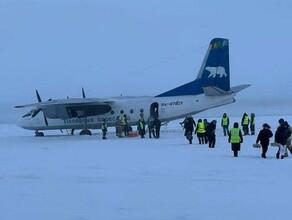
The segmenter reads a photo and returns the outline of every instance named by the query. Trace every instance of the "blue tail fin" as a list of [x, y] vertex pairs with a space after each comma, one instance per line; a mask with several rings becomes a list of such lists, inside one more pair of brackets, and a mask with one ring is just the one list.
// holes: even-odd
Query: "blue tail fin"
[[203, 87], [208, 86], [214, 86], [219, 88], [225, 91], [230, 91], [230, 80], [229, 57], [229, 43], [228, 39], [218, 38], [214, 38], [210, 43], [206, 54], [196, 79], [188, 83], [173, 89], [158, 95], [157, 97], [172, 96], [191, 95], [195, 95], [204, 93]]

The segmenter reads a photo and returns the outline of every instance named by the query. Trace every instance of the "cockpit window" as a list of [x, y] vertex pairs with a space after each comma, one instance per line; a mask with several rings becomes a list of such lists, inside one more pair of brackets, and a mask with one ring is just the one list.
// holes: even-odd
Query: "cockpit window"
[[27, 113], [22, 116], [22, 118], [28, 117], [32, 116], [32, 115], [35, 111], [35, 109], [30, 110], [28, 113]]

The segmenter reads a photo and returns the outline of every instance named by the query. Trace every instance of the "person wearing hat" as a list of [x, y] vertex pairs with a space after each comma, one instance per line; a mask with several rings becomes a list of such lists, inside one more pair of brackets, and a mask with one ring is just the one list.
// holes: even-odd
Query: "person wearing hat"
[[272, 127], [266, 123], [265, 123], [262, 125], [263, 129], [259, 132], [256, 142], [257, 145], [260, 141], [260, 143], [262, 147], [262, 152], [261, 156], [262, 158], [266, 158], [266, 154], [268, 150], [268, 147], [270, 139], [273, 135], [273, 134], [270, 129]]
[[238, 151], [240, 151], [241, 145], [241, 144], [243, 141], [242, 133], [241, 132], [241, 128], [240, 130], [238, 122], [235, 122], [233, 128], [230, 129], [228, 142], [231, 143], [231, 150], [233, 151], [234, 157], [238, 157]]

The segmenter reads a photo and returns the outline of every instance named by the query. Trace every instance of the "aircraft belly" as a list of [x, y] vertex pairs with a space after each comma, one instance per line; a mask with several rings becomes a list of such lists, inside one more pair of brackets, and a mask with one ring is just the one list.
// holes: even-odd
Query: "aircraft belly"
[[44, 124], [37, 126], [39, 125], [34, 126], [31, 130], [46, 130], [65, 129], [84, 129], [85, 124], [85, 120], [87, 120], [86, 127], [89, 129], [99, 129], [104, 118], [107, 122], [109, 126], [113, 126], [115, 121], [115, 116], [110, 115], [112, 116], [100, 115], [102, 116], [95, 116], [84, 118], [80, 118], [60, 119], [48, 119], [48, 127]]

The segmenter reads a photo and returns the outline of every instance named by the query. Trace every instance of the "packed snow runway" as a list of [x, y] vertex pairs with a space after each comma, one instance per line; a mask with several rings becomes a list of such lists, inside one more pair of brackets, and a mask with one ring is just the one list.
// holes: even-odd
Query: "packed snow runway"
[[[178, 122], [170, 122], [167, 127], [162, 126], [160, 139], [138, 138], [117, 138], [112, 129], [108, 135], [108, 140], [102, 140], [100, 130], [92, 136], [67, 136], [57, 131], [45, 132], [48, 136], [41, 138], [34, 137], [32, 131], [23, 130], [13, 125], [0, 124], [0, 211], [2, 219], [9, 220], [29, 219], [34, 220], [94, 220], [98, 219], [107, 220], [190, 220], [194, 219], [207, 220], [228, 219], [232, 220], [261, 219], [269, 220], [289, 218], [292, 214], [291, 204], [292, 196], [291, 192], [292, 174], [292, 155], [282, 160], [275, 159], [276, 147], [269, 147], [266, 160], [260, 157], [261, 149], [252, 148], [257, 136], [245, 136], [241, 151], [238, 158], [233, 158], [227, 138], [222, 135], [221, 123], [217, 123], [217, 143], [215, 149], [210, 149], [205, 145], [199, 145], [197, 139], [190, 145], [183, 135], [183, 131]], [[291, 116], [257, 116], [256, 121], [256, 133], [260, 130], [263, 123], [268, 122], [271, 126], [274, 134], [278, 124], [278, 119], [282, 117], [291, 124]], [[241, 117], [230, 117], [231, 124], [236, 121], [240, 122]], [[210, 120], [215, 119], [220, 122], [220, 118], [207, 118]]]

